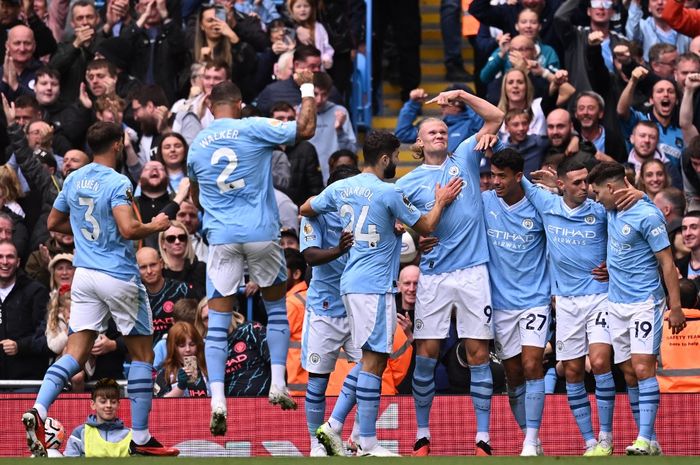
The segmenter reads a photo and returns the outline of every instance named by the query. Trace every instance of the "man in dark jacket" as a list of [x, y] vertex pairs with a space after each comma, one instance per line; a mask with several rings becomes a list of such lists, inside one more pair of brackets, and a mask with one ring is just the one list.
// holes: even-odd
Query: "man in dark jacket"
[[[323, 190], [324, 185], [318, 159], [317, 153], [313, 145], [307, 141], [301, 141], [293, 146], [280, 146], [286, 154], [291, 166], [290, 170], [291, 174], [288, 187], [283, 190], [292, 200], [298, 206], [302, 204], [310, 197], [318, 194]], [[278, 102], [273, 105], [270, 111], [272, 118], [285, 122], [295, 120], [295, 110], [291, 105], [285, 102]]]
[[95, 52], [100, 42], [108, 37], [100, 27], [98, 31], [99, 16], [91, 0], [77, 0], [71, 7], [71, 26], [75, 32], [74, 36], [58, 45], [56, 52], [51, 58], [49, 65], [59, 71], [61, 75], [61, 88], [65, 99], [74, 101], [78, 98], [81, 84], [84, 78], [87, 64], [95, 58]]
[[165, 0], [139, 0], [136, 6], [136, 10], [140, 17], [122, 30], [121, 37], [130, 41], [132, 54], [132, 59], [130, 63], [129, 73], [147, 85], [157, 84], [163, 88], [169, 102], [174, 102], [178, 87], [178, 78], [183, 68], [186, 49], [184, 34], [178, 22], [172, 19], [168, 10]]
[[8, 241], [1, 241], [0, 246], [0, 379], [41, 380], [48, 366], [48, 349], [44, 332], [46, 308], [48, 300], [48, 291], [36, 281], [29, 278], [19, 270], [20, 262], [15, 245]]

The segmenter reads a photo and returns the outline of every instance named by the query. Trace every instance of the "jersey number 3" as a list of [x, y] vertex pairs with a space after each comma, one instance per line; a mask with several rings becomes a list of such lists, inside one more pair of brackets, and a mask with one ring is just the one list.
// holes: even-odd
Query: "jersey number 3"
[[380, 239], [380, 235], [376, 230], [376, 225], [371, 224], [367, 225], [367, 232], [363, 234], [362, 230], [367, 218], [369, 206], [365, 205], [362, 208], [356, 225], [354, 211], [351, 205], [347, 204], [343, 204], [339, 212], [341, 217], [349, 216], [350, 220], [348, 224], [344, 229], [347, 231], [353, 232], [355, 242], [367, 242], [369, 248], [376, 248]]
[[86, 197], [79, 197], [79, 204], [82, 206], [87, 206], [84, 216], [84, 220], [92, 226], [92, 233], [86, 228], [81, 228], [80, 230], [82, 234], [87, 240], [92, 241], [96, 241], [101, 233], [101, 229], [99, 224], [97, 220], [93, 215], [94, 209], [94, 199]]
[[223, 157], [229, 161], [217, 178], [216, 182], [221, 194], [237, 189], [241, 189], [245, 187], [245, 183], [244, 179], [238, 179], [227, 183], [227, 179], [233, 172], [237, 168], [238, 162], [237, 156], [233, 150], [229, 148], [218, 148], [213, 154], [211, 160], [211, 164], [216, 165]]

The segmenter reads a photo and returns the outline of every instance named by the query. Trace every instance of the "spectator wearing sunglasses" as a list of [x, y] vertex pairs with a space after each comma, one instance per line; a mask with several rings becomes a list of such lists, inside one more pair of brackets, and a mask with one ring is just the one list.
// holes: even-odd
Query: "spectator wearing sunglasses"
[[198, 260], [194, 252], [190, 237], [185, 225], [178, 221], [172, 221], [170, 226], [166, 231], [159, 233], [159, 248], [164, 264], [163, 277], [184, 282], [188, 285], [191, 295], [195, 298], [202, 298], [205, 294], [205, 276], [206, 264]]

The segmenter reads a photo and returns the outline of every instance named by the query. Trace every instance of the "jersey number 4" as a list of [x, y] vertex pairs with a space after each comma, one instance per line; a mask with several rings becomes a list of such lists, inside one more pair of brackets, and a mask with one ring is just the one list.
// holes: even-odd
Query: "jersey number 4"
[[376, 225], [368, 224], [366, 233], [362, 232], [362, 230], [366, 221], [369, 209], [369, 206], [365, 205], [362, 208], [356, 225], [355, 222], [355, 215], [353, 207], [348, 204], [344, 204], [340, 209], [340, 216], [344, 218], [349, 216], [350, 220], [348, 224], [343, 230], [353, 232], [355, 242], [366, 242], [369, 248], [376, 248], [380, 239], [380, 235], [376, 230]]
[[94, 209], [94, 199], [86, 197], [79, 197], [79, 204], [82, 206], [87, 206], [84, 216], [85, 221], [92, 226], [92, 231], [90, 231], [86, 228], [81, 228], [80, 230], [82, 234], [87, 240], [92, 241], [96, 241], [101, 233], [101, 229], [99, 224], [97, 220], [93, 215]]
[[237, 179], [227, 183], [227, 179], [233, 172], [237, 168], [238, 162], [237, 156], [233, 150], [229, 148], [219, 148], [213, 153], [210, 164], [215, 165], [223, 158], [229, 161], [217, 178], [216, 182], [221, 194], [237, 189], [241, 189], [245, 187], [245, 179]]

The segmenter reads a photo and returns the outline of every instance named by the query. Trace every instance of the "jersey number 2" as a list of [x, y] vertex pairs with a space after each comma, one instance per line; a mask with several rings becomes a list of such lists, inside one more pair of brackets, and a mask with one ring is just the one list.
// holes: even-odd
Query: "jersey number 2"
[[367, 218], [369, 207], [366, 205], [362, 207], [356, 226], [355, 223], [354, 211], [351, 205], [345, 203], [341, 208], [339, 213], [341, 217], [350, 216], [350, 220], [345, 229], [347, 231], [353, 232], [355, 242], [367, 242], [369, 248], [376, 248], [380, 239], [380, 235], [376, 232], [376, 225], [371, 224], [367, 225], [367, 233], [363, 233], [362, 229]]
[[238, 179], [227, 183], [227, 179], [237, 167], [238, 161], [237, 156], [233, 150], [229, 148], [219, 148], [212, 154], [211, 164], [215, 165], [223, 158], [227, 159], [228, 163], [218, 177], [216, 182], [221, 194], [237, 189], [241, 189], [245, 187], [245, 183], [244, 179]]
[[94, 209], [94, 199], [90, 198], [83, 197], [79, 197], [79, 204], [82, 206], [88, 206], [84, 216], [85, 221], [89, 223], [92, 227], [92, 233], [86, 228], [81, 228], [80, 230], [82, 234], [87, 240], [92, 241], [96, 241], [98, 238], [101, 232], [100, 226], [97, 220], [93, 215]]

